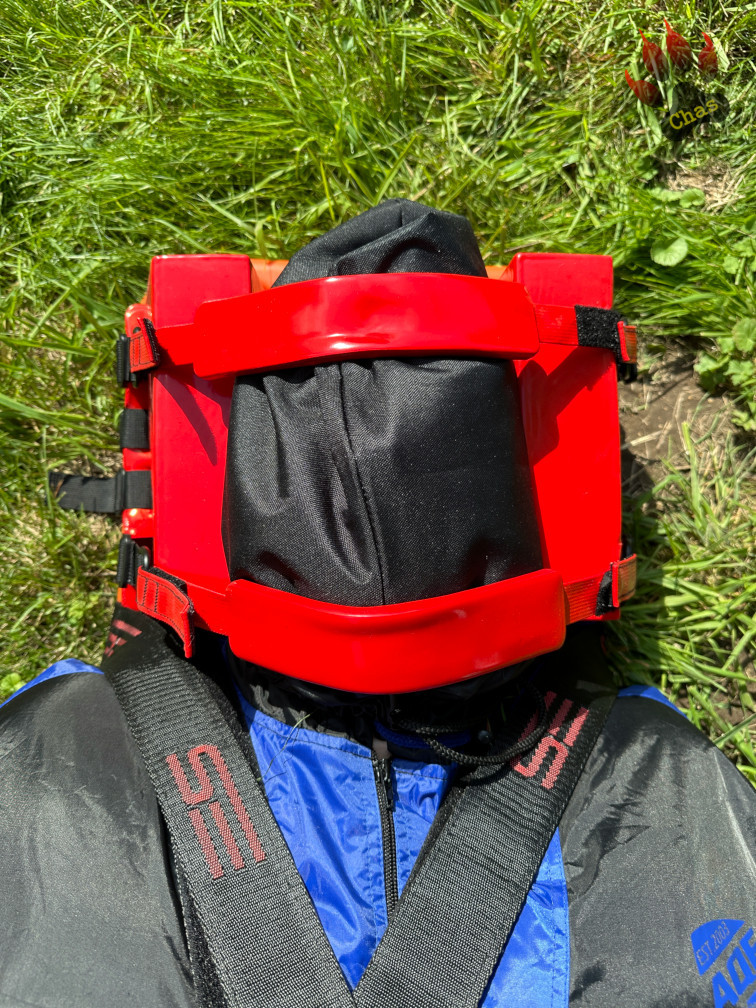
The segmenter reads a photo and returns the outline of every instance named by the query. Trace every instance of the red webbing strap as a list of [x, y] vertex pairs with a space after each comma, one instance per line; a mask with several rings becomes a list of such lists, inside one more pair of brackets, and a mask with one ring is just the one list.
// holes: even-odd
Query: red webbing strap
[[137, 606], [140, 611], [169, 625], [178, 635], [182, 643], [185, 657], [191, 659], [193, 652], [193, 608], [191, 600], [186, 592], [186, 585], [172, 575], [155, 567], [137, 570], [136, 589]]
[[629, 599], [635, 593], [637, 576], [637, 556], [634, 554], [612, 565], [613, 573], [617, 572], [612, 581], [613, 591], [613, 603], [617, 608], [623, 602]]
[[160, 361], [160, 352], [155, 328], [150, 316], [150, 308], [143, 304], [131, 305], [125, 316], [126, 333], [129, 343], [129, 365], [131, 373], [136, 373], [159, 366]]
[[[572, 623], [591, 618], [602, 613], [597, 612], [599, 591], [606, 575], [599, 575], [566, 585], [564, 589], [567, 603], [567, 622]], [[609, 570], [611, 578], [611, 607], [615, 609], [632, 596], [636, 588], [637, 556], [633, 555], [611, 564]]]
[[578, 333], [577, 322], [574, 307], [568, 306], [535, 305], [535, 310], [540, 342], [571, 346], [578, 346]]
[[129, 335], [129, 348], [130, 364], [132, 372], [138, 372], [156, 367], [160, 361], [160, 356], [153, 323], [148, 318], [144, 318], [142, 324], [135, 328], [134, 332]]
[[567, 604], [567, 623], [573, 623], [586, 619], [595, 617], [596, 612], [598, 592], [604, 575], [600, 575], [566, 585], [564, 590]]
[[637, 332], [635, 326], [619, 321], [618, 324], [618, 329], [620, 340], [620, 345], [623, 361], [630, 363], [637, 363]]

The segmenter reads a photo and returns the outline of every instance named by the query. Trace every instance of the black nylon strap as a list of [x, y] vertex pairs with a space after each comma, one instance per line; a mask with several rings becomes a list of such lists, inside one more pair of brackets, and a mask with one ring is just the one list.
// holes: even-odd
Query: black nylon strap
[[102, 666], [116, 693], [150, 775], [171, 837], [175, 858], [183, 871], [194, 909], [228, 1005], [237, 1008], [354, 1008], [354, 1002], [313, 906], [251, 766], [250, 749], [245, 753], [231, 725], [233, 718], [193, 665], [173, 653], [159, 624], [141, 614], [119, 607], [120, 634], [128, 643], [113, 650]]
[[115, 476], [103, 478], [67, 474], [52, 470], [48, 475], [49, 485], [61, 508], [96, 513], [116, 514], [127, 508], [152, 508], [151, 474], [150, 470], [120, 470]]
[[614, 700], [614, 690], [582, 683], [558, 683], [558, 694], [541, 681], [549, 708], [549, 727], [534, 752], [493, 773], [481, 766], [449, 795], [433, 825], [390, 924], [355, 992], [359, 1008], [437, 1008], [441, 1006], [475, 1008], [480, 1002], [520, 912], [562, 814]]
[[122, 411], [119, 420], [119, 438], [120, 448], [141, 451], [148, 451], [150, 447], [149, 436], [149, 416], [148, 411], [134, 408], [127, 408]]

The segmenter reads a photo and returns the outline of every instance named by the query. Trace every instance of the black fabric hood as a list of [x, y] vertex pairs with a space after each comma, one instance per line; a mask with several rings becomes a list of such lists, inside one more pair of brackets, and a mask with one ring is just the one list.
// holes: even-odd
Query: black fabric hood
[[[502, 360], [405, 358], [356, 361], [239, 377], [235, 382], [230, 421], [224, 505], [224, 543], [231, 576], [332, 603], [362, 606], [394, 603], [452, 593], [527, 573], [542, 566], [514, 369], [511, 362]], [[472, 228], [465, 218], [400, 199], [385, 202], [316, 239], [292, 257], [276, 285], [338, 275], [386, 272], [434, 272], [485, 276], [485, 269]]]

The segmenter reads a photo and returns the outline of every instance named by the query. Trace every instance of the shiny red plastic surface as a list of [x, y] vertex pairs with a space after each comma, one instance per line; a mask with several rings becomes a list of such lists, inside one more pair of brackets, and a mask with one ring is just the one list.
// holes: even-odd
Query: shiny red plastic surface
[[[241, 657], [288, 674], [342, 689], [382, 692], [419, 690], [461, 680], [561, 646], [565, 621], [565, 586], [589, 580], [595, 585], [620, 556], [620, 491], [616, 364], [610, 351], [538, 342], [529, 294], [538, 305], [611, 305], [612, 274], [610, 257], [521, 254], [507, 267], [489, 268], [490, 279], [422, 276], [444, 301], [427, 308], [418, 296], [417, 275], [401, 297], [416, 301], [414, 317], [405, 307], [403, 326], [413, 317], [437, 320], [447, 342], [445, 353], [463, 344], [465, 353], [482, 353], [470, 332], [471, 320], [499, 356], [504, 343], [516, 353], [526, 438], [546, 571], [450, 596], [386, 607], [356, 608], [334, 606], [241, 581], [230, 585], [221, 534], [225, 454], [233, 375], [214, 379], [198, 376], [190, 362], [198, 363], [197, 347], [204, 342], [205, 370], [227, 370], [230, 360], [246, 371], [244, 340], [259, 346], [253, 352], [283, 354], [283, 340], [275, 341], [284, 290], [297, 306], [299, 332], [318, 333], [307, 313], [305, 288], [335, 289], [330, 279], [277, 288], [271, 301], [264, 292], [285, 264], [278, 262], [251, 263], [246, 256], [169, 256], [153, 259], [147, 302], [161, 337], [161, 366], [126, 393], [127, 405], [151, 409], [151, 453], [131, 453], [126, 468], [153, 466], [154, 510], [153, 563], [186, 581], [198, 624], [230, 637], [231, 649]], [[343, 335], [350, 356], [362, 355], [358, 340], [396, 334], [398, 322], [390, 323], [388, 286], [375, 299], [377, 324], [370, 322], [369, 287], [400, 275], [363, 276], [355, 290], [364, 318], [351, 309], [358, 332], [330, 332], [329, 352]], [[473, 320], [448, 291], [468, 289], [469, 280], [481, 291], [478, 316]], [[152, 527], [146, 514], [125, 519], [124, 532], [143, 540]], [[213, 327], [199, 340], [196, 318], [213, 317]], [[129, 587], [120, 592], [123, 603], [137, 607], [135, 592]], [[516, 306], [504, 335], [501, 328], [505, 306]], [[221, 332], [231, 348], [219, 366]], [[407, 349], [417, 348], [413, 332], [404, 333]], [[275, 306], [270, 313], [249, 307], [261, 303]], [[245, 317], [236, 325], [238, 306], [244, 306]], [[520, 317], [522, 334], [510, 323]], [[581, 617], [590, 611], [589, 600], [581, 608]]]
[[436, 274], [383, 274], [333, 277], [287, 285], [274, 289], [200, 304], [195, 316], [195, 334], [181, 334], [181, 346], [174, 342], [170, 331], [159, 330], [158, 339], [176, 363], [191, 362], [197, 375], [208, 377], [322, 363], [332, 358], [345, 359], [384, 356], [491, 356], [528, 359], [538, 351], [539, 343], [533, 304], [521, 284], [493, 284], [486, 278]]
[[[620, 442], [616, 361], [609, 350], [543, 344], [536, 358], [514, 364], [519, 378], [524, 427], [538, 514], [545, 565], [563, 573], [565, 584], [601, 575], [621, 556], [621, 499]], [[508, 268], [509, 275], [537, 293], [539, 303], [554, 305], [586, 304], [609, 309], [612, 302], [612, 269], [610, 257], [526, 253], [515, 256]]]
[[228, 590], [228, 621], [226, 627], [232, 652], [240, 657], [283, 673], [339, 689], [378, 693], [426, 689], [466, 679], [559, 648], [565, 636], [565, 607], [561, 575], [548, 569], [523, 576], [446, 596], [393, 605], [357, 608], [331, 605], [244, 581], [232, 582]]
[[549, 305], [583, 305], [611, 309], [613, 301], [613, 270], [611, 257], [599, 255], [578, 255], [559, 253], [517, 253], [501, 274], [501, 280], [523, 283], [534, 303]]
[[[153, 555], [154, 564], [184, 580], [198, 581], [223, 591], [229, 581], [221, 534], [222, 506], [228, 419], [233, 377], [214, 382], [197, 377], [190, 367], [176, 365], [166, 359], [150, 379], [152, 391], [151, 442], [153, 449], [153, 508], [156, 516]], [[153, 258], [151, 274], [152, 313], [155, 326], [180, 326], [192, 321], [196, 310], [203, 301], [249, 292], [251, 285], [250, 264], [247, 256], [165, 256]]]

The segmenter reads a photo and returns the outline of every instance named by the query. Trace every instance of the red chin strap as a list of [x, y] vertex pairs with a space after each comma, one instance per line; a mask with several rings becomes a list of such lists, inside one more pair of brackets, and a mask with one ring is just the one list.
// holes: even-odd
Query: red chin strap
[[[635, 360], [634, 331], [610, 312], [612, 276], [610, 257], [520, 254], [506, 269], [492, 268], [487, 278], [439, 274], [360, 275], [308, 281], [269, 290], [279, 264], [255, 262], [250, 283], [250, 261], [244, 256], [171, 256], [154, 258], [146, 303], [132, 306], [126, 314], [126, 408], [150, 412], [150, 450], [123, 449], [125, 470], [152, 470], [153, 508], [124, 511], [120, 600], [173, 626], [190, 658], [195, 625], [228, 637], [231, 650], [240, 658], [293, 677], [344, 690], [372, 693], [406, 692], [453, 684], [561, 647], [568, 623], [586, 619], [612, 619], [634, 588], [635, 557], [622, 554], [616, 365]], [[240, 580], [230, 583], [220, 534], [229, 407], [234, 375], [348, 359], [409, 356], [504, 357], [515, 361], [545, 569], [455, 594], [391, 605], [363, 607], [334, 605]]]

